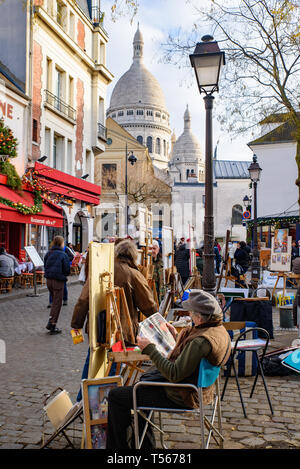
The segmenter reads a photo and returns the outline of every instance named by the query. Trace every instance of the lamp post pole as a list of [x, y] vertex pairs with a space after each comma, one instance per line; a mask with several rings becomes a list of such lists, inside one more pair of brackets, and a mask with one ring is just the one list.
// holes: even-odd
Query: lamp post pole
[[132, 166], [136, 163], [137, 159], [134, 155], [132, 150], [130, 153], [132, 154], [128, 155], [128, 146], [126, 141], [125, 154], [125, 213], [126, 219], [125, 224], [126, 230], [126, 234], [128, 237], [128, 214], [129, 210], [128, 201], [128, 160]]
[[206, 114], [206, 133], [205, 156], [205, 206], [204, 229], [204, 256], [203, 277], [202, 282], [204, 290], [213, 295], [216, 293], [216, 281], [214, 265], [214, 228], [213, 205], [213, 165], [212, 156], [213, 152], [212, 135], [212, 113], [214, 97], [210, 94], [207, 94], [204, 99]]
[[214, 97], [211, 95], [219, 90], [219, 80], [222, 67], [225, 63], [225, 53], [221, 51], [216, 41], [214, 41], [212, 36], [208, 35], [202, 37], [201, 42], [196, 45], [194, 53], [190, 55], [191, 64], [195, 71], [197, 81], [200, 94], [204, 91], [205, 95], [204, 99], [206, 114], [206, 133], [205, 156], [205, 206], [204, 229], [204, 259], [202, 283], [204, 290], [215, 296], [216, 294], [216, 280], [214, 262], [214, 225], [213, 202], [213, 155], [212, 132], [212, 114]]
[[128, 149], [127, 144], [126, 142], [125, 157], [125, 215], [126, 219], [125, 222], [126, 232], [126, 236], [128, 236], [128, 168], [127, 164], [128, 154]]
[[253, 197], [253, 204], [254, 202], [253, 211], [253, 248], [252, 269], [252, 273], [251, 277], [253, 285], [257, 288], [257, 284], [260, 276], [260, 266], [258, 246], [257, 229], [257, 181], [253, 182], [253, 190], [254, 188]]
[[253, 154], [253, 160], [248, 169], [253, 186], [253, 253], [251, 267], [251, 276], [252, 286], [257, 289], [258, 282], [260, 278], [260, 263], [258, 246], [257, 231], [257, 184], [260, 179], [260, 174], [262, 170], [257, 161], [257, 156]]

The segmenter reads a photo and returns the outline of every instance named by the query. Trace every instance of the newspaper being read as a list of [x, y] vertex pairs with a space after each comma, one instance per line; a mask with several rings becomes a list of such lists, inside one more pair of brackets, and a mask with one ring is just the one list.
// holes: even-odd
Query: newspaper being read
[[167, 321], [158, 313], [154, 314], [139, 324], [139, 331], [138, 335], [146, 338], [156, 345], [157, 350], [165, 357], [172, 351], [175, 345], [175, 340], [169, 330], [167, 326]]

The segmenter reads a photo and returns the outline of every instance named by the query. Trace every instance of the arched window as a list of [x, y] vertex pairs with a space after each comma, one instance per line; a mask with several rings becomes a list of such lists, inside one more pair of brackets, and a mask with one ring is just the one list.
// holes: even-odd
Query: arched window
[[143, 145], [143, 136], [138, 136], [137, 139], [138, 142], [142, 145]]
[[152, 137], [150, 136], [148, 137], [147, 138], [147, 146], [149, 153], [152, 153]]
[[242, 224], [243, 216], [243, 209], [241, 205], [234, 205], [232, 208], [232, 225], [240, 225]]
[[161, 154], [161, 145], [160, 138], [157, 138], [156, 141], [156, 148], [155, 150], [156, 154]]

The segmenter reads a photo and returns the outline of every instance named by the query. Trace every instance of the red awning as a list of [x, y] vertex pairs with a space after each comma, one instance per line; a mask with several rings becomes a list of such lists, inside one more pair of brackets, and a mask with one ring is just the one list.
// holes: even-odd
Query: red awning
[[[1, 203], [0, 204], [0, 221], [6, 221], [20, 223], [41, 225], [60, 228], [63, 227], [63, 222], [62, 209], [54, 204], [44, 201], [42, 210], [40, 213], [33, 215], [30, 214], [24, 215], [14, 208]], [[30, 206], [34, 205], [34, 193], [25, 190], [17, 192], [5, 185], [0, 184], [0, 196], [14, 202], [21, 202], [25, 205], [30, 207]]]
[[38, 177], [42, 186], [52, 192], [65, 196], [65, 197], [80, 200], [90, 204], [98, 205], [100, 202], [101, 187], [86, 181], [80, 178], [75, 177], [53, 168], [49, 167], [36, 161], [34, 170], [38, 172]]

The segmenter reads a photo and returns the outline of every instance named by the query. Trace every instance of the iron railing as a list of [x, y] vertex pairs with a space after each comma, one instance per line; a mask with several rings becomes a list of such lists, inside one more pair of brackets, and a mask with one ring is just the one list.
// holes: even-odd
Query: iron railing
[[67, 117], [73, 120], [74, 121], [76, 121], [76, 110], [72, 107], [59, 98], [48, 90], [45, 90], [45, 97], [46, 103], [54, 109], [60, 112]]
[[98, 138], [99, 138], [105, 141], [107, 140], [107, 128], [100, 123], [98, 123]]
[[92, 9], [92, 20], [93, 24], [98, 24], [103, 23], [104, 15], [105, 14], [101, 11], [99, 6], [93, 6]]

